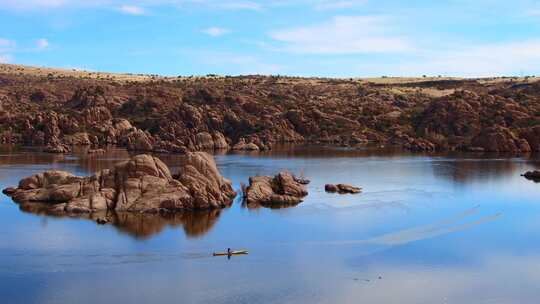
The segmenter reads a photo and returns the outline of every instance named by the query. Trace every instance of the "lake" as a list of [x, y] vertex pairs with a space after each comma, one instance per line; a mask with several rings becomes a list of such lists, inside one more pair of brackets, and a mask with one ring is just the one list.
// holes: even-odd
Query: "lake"
[[[282, 169], [303, 175], [311, 181], [305, 201], [296, 207], [279, 209], [247, 208], [238, 197], [231, 208], [217, 211], [185, 212], [167, 216], [132, 214], [118, 214], [113, 224], [98, 225], [90, 219], [47, 215], [38, 210], [22, 210], [4, 194], [0, 195], [0, 295], [3, 303], [401, 303], [538, 303], [540, 293], [540, 185], [519, 176], [526, 171], [540, 168], [540, 158], [536, 156], [515, 157], [506, 155], [450, 153], [440, 154], [419, 154], [387, 150], [360, 150], [305, 147], [287, 147], [268, 152], [217, 154], [215, 158], [223, 176], [231, 180], [236, 190], [253, 175], [273, 175]], [[55, 155], [3, 146], [0, 150], [0, 188], [16, 185], [21, 178], [52, 168], [69, 171], [78, 175], [90, 175], [130, 156], [125, 150], [112, 149], [103, 155], [87, 155], [81, 151], [66, 155]], [[347, 183], [363, 187], [363, 193], [355, 195], [327, 194], [324, 190], [325, 183]], [[212, 257], [212, 252], [229, 248], [250, 250], [247, 256]], [[158, 155], [174, 172], [183, 157], [178, 155]]]

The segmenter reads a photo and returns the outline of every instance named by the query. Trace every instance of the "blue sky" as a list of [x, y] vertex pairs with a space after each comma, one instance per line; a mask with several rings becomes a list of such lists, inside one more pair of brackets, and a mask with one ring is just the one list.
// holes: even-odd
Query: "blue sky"
[[342, 77], [439, 75], [460, 76], [540, 75], [540, 1], [518, 0], [509, 1], [489, 0], [468, 1], [460, 0], [436, 1], [414, 0], [406, 1], [384, 0], [266, 0], [137, 0], [0, 0], [0, 62], [115, 72], [147, 73], [167, 75], [201, 75], [212, 73], [227, 75], [250, 74], [269, 74]]

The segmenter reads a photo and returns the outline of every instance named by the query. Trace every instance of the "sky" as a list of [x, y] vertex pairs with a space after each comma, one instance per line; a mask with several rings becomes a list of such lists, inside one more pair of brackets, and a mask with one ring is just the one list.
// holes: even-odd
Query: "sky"
[[225, 75], [267, 74], [278, 75], [336, 77], [421, 76], [457, 76], [468, 77], [540, 75], [540, 1], [522, 0], [441, 0], [437, 1], [417, 0], [402, 1], [390, 0], [152, 0], [0, 0], [0, 62], [97, 71], [155, 74], [177, 76], [216, 74]]

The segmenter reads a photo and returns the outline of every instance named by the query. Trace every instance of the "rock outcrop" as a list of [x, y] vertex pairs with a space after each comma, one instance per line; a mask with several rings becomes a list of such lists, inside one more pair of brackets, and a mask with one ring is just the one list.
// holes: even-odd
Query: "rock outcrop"
[[249, 178], [249, 186], [244, 191], [244, 199], [247, 204], [257, 204], [265, 206], [280, 205], [295, 205], [301, 203], [304, 197], [308, 195], [305, 185], [297, 181], [297, 180], [292, 174], [285, 172], [280, 172], [279, 174], [273, 177], [269, 176], [257, 176]]
[[89, 177], [78, 177], [63, 171], [48, 171], [28, 177], [20, 181], [18, 188], [8, 188], [3, 191], [15, 201], [22, 204], [30, 204], [34, 202], [50, 204], [50, 209], [60, 212], [75, 213], [85, 213], [103, 210], [138, 212], [156, 212], [166, 210], [190, 210], [220, 208], [229, 206], [236, 195], [229, 181], [221, 176], [211, 155], [204, 152], [194, 152], [186, 154], [185, 161], [178, 173], [173, 176], [166, 165], [158, 158], [148, 155], [138, 155], [129, 160], [116, 164], [113, 168], [100, 171]]
[[473, 138], [471, 144], [472, 149], [479, 148], [483, 151], [494, 152], [530, 152], [531, 148], [527, 140], [517, 137], [513, 132], [506, 128], [498, 127], [491, 127], [480, 132], [480, 134]]
[[325, 187], [325, 191], [328, 192], [332, 193], [349, 194], [354, 194], [361, 193], [362, 188], [352, 186], [347, 184], [326, 184]]
[[238, 143], [235, 144], [232, 149], [234, 150], [241, 151], [258, 151], [261, 149], [255, 143], [251, 142], [247, 143], [245, 139], [243, 138], [241, 138]]
[[250, 76], [242, 77], [158, 78], [154, 81], [139, 82], [32, 75], [17, 69], [17, 73], [1, 73], [0, 80], [2, 87], [0, 94], [0, 142], [47, 147], [50, 152], [65, 153], [71, 145], [90, 145], [94, 148], [103, 148], [108, 145], [117, 145], [133, 151], [182, 153], [215, 149], [230, 149], [248, 151], [266, 150], [279, 143], [302, 143], [341, 146], [371, 145], [376, 146], [392, 146], [421, 151], [450, 150], [526, 153], [530, 151], [540, 151], [540, 82], [523, 79], [471, 80], [440, 80], [378, 83], [351, 79], [328, 79]]

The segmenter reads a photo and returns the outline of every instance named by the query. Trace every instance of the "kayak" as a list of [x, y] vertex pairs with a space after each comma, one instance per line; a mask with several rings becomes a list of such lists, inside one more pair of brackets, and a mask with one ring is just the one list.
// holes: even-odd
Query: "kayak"
[[[248, 251], [246, 250], [241, 250], [237, 251], [233, 251], [232, 250], [231, 255], [244, 255], [248, 254]], [[214, 251], [213, 256], [227, 256], [230, 255], [226, 252], [215, 252]]]

